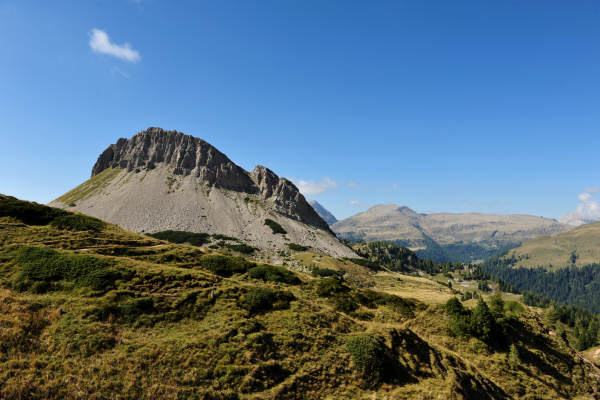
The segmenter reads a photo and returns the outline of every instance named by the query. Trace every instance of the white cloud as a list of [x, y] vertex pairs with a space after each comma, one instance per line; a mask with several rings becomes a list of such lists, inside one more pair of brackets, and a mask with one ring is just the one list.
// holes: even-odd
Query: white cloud
[[600, 187], [588, 187], [584, 192], [578, 195], [578, 199], [580, 203], [574, 211], [559, 218], [560, 222], [575, 226], [593, 222], [600, 221], [600, 202], [594, 199], [594, 193], [600, 193]]
[[359, 186], [358, 185], [356, 182], [353, 181], [349, 181], [351, 182], [347, 182], [346, 185], [351, 188], [355, 188]]
[[133, 62], [135, 63], [141, 59], [139, 52], [131, 48], [131, 44], [127, 43], [120, 45], [112, 43], [107, 33], [101, 30], [94, 28], [90, 33], [90, 39], [89, 44], [92, 50], [98, 53], [110, 55], [126, 61]]
[[301, 193], [305, 195], [316, 195], [324, 192], [328, 190], [337, 188], [337, 183], [329, 178], [325, 177], [318, 181], [309, 181], [299, 180], [296, 184]]

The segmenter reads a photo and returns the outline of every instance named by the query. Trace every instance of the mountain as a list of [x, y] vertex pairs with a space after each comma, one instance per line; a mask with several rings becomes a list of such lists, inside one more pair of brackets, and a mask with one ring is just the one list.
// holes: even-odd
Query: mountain
[[567, 232], [556, 235], [539, 237], [535, 239], [528, 241], [517, 247], [509, 251], [504, 258], [514, 258], [515, 260], [514, 267], [536, 268], [534, 267], [548, 267], [552, 266], [552, 269], [567, 267], [572, 265], [581, 266], [592, 264], [600, 264], [600, 223], [591, 223], [582, 225]]
[[[468, 300], [463, 304], [452, 296], [464, 286], [457, 284], [452, 289], [425, 278], [400, 274], [389, 270], [372, 271], [352, 262], [306, 251], [293, 253], [313, 257], [306, 264], [290, 269], [261, 263], [195, 246], [174, 244], [129, 231], [89, 216], [0, 196], [0, 399], [203, 399], [210, 400], [275, 399], [453, 399], [594, 399], [599, 379], [595, 368], [572, 348], [575, 328], [558, 320], [551, 326], [544, 311], [521, 304], [516, 295], [507, 295], [505, 303], [482, 292], [488, 302]], [[460, 281], [473, 287], [474, 281]]]
[[351, 257], [355, 254], [337, 239], [325, 221], [318, 215], [291, 181], [279, 177], [266, 167], [258, 166], [251, 172], [247, 172], [210, 144], [198, 138], [175, 131], [168, 131], [158, 128], [148, 128], [129, 139], [121, 138], [102, 153], [93, 167], [90, 179], [52, 202], [52, 206], [80, 211], [137, 232], [149, 233], [171, 230], [220, 234], [237, 238], [247, 244], [272, 253], [287, 249], [290, 242], [337, 257]]
[[451, 213], [419, 214], [407, 207], [388, 204], [375, 206], [366, 211], [333, 224], [331, 227], [338, 236], [344, 239], [364, 241], [392, 241], [410, 248], [420, 256], [440, 261], [459, 261], [468, 262], [479, 261], [538, 236], [564, 232], [572, 228], [553, 219], [524, 215], [502, 215], [475, 213], [455, 214]]
[[338, 221], [337, 220], [335, 216], [319, 203], [315, 200], [310, 200], [309, 203], [313, 208], [325, 222], [329, 225], [331, 225]]

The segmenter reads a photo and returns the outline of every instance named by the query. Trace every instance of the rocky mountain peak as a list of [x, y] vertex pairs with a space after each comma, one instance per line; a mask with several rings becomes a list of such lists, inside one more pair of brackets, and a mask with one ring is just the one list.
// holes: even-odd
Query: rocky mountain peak
[[270, 201], [277, 212], [288, 217], [330, 232], [329, 227], [307, 202], [294, 184], [285, 178], [280, 178], [271, 170], [261, 165], [256, 167], [251, 174], [231, 161], [228, 157], [206, 141], [177, 131], [152, 127], [134, 135], [131, 139], [120, 138], [115, 144], [111, 144], [99, 157], [92, 170], [92, 177], [109, 168], [120, 168], [132, 172], [150, 171], [162, 165], [167, 165], [175, 175], [196, 177], [201, 183], [211, 186], [259, 196]]
[[109, 168], [121, 168], [130, 171], [152, 170], [159, 164], [166, 164], [172, 167], [174, 175], [193, 175], [210, 185], [238, 191], [245, 191], [251, 193], [256, 190], [247, 172], [235, 164], [213, 146], [201, 139], [172, 130], [164, 130], [160, 128], [152, 127], [138, 133], [130, 139], [121, 138], [115, 144], [111, 144], [99, 157], [92, 170], [92, 177]]

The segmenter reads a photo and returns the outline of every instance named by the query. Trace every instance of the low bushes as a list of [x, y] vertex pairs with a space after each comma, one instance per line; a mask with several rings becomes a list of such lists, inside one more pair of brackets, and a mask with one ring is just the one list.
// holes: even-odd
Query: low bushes
[[341, 279], [337, 276], [330, 277], [318, 280], [317, 285], [317, 294], [321, 297], [330, 297], [336, 294], [348, 292], [350, 291], [350, 288], [344, 284]]
[[265, 220], [264, 224], [270, 227], [273, 233], [276, 234], [285, 234], [288, 232], [278, 223], [270, 219], [265, 219]]
[[77, 231], [92, 231], [97, 232], [101, 230], [104, 226], [104, 222], [96, 218], [85, 215], [75, 214], [68, 215], [60, 216], [52, 220], [50, 224], [58, 229]]
[[39, 287], [39, 283], [33, 286], [38, 292], [49, 289], [48, 283], [64, 280], [71, 281], [80, 286], [88, 286], [95, 290], [103, 290], [114, 285], [115, 280], [120, 277], [120, 273], [110, 268], [110, 264], [105, 259], [91, 256], [59, 252], [51, 249], [29, 246], [22, 246], [15, 250], [14, 260], [20, 267], [16, 284], [22, 289], [26, 288], [36, 282], [41, 282], [45, 288]]
[[35, 203], [19, 200], [13, 197], [7, 196], [0, 196], [0, 217], [13, 217], [28, 225], [46, 225], [58, 217], [71, 214], [63, 210]]
[[255, 279], [261, 279], [266, 282], [278, 282], [290, 284], [296, 284], [300, 283], [299, 278], [292, 272], [283, 267], [266, 265], [260, 265], [255, 267], [250, 268], [248, 272], [250, 276]]
[[221, 234], [214, 234], [212, 235], [211, 235], [213, 239], [217, 240], [234, 241], [238, 241], [238, 239], [237, 238]]
[[349, 314], [357, 310], [359, 306], [352, 298], [351, 296], [339, 296], [334, 299], [335, 310]]
[[206, 233], [199, 233], [183, 231], [166, 230], [150, 234], [148, 235], [160, 240], [168, 241], [174, 243], [188, 243], [195, 246], [201, 246], [206, 243], [210, 242], [210, 235]]
[[200, 258], [198, 265], [203, 268], [223, 277], [229, 277], [236, 273], [245, 273], [250, 268], [257, 265], [240, 257], [235, 257], [220, 255], [205, 255]]
[[337, 271], [332, 269], [326, 268], [322, 268], [313, 265], [313, 266], [309, 267], [310, 269], [310, 273], [314, 276], [325, 277], [329, 277], [337, 275], [343, 275], [345, 271]]
[[244, 308], [252, 314], [257, 314], [259, 313], [277, 309], [284, 309], [289, 307], [289, 302], [295, 299], [292, 293], [273, 290], [265, 288], [251, 288], [240, 298], [239, 303], [240, 307]]
[[288, 243], [288, 246], [291, 250], [300, 252], [309, 250], [309, 247], [300, 245], [295, 243]]
[[354, 363], [354, 368], [365, 378], [379, 381], [383, 379], [386, 374], [386, 370], [390, 364], [389, 359], [386, 353], [386, 347], [381, 341], [367, 334], [363, 334], [351, 338], [347, 341], [346, 348], [351, 355]]
[[239, 252], [245, 254], [251, 254], [258, 249], [243, 243], [229, 244], [223, 242], [224, 246], [225, 247], [231, 250]]

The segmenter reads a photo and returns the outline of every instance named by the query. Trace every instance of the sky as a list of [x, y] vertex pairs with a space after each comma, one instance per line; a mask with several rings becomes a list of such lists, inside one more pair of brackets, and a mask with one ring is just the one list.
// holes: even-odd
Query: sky
[[66, 1], [0, 0], [0, 192], [45, 204], [87, 179], [99, 154], [110, 144], [152, 126], [181, 131], [208, 141], [245, 169], [261, 164], [294, 181], [307, 197], [318, 201], [341, 219], [381, 203], [403, 204], [419, 212], [460, 212], [521, 213], [555, 218], [573, 211], [600, 217], [600, 112], [600, 2], [587, 1], [400, 1], [340, 1], [286, 0], [256, 1], [78, 0]]

